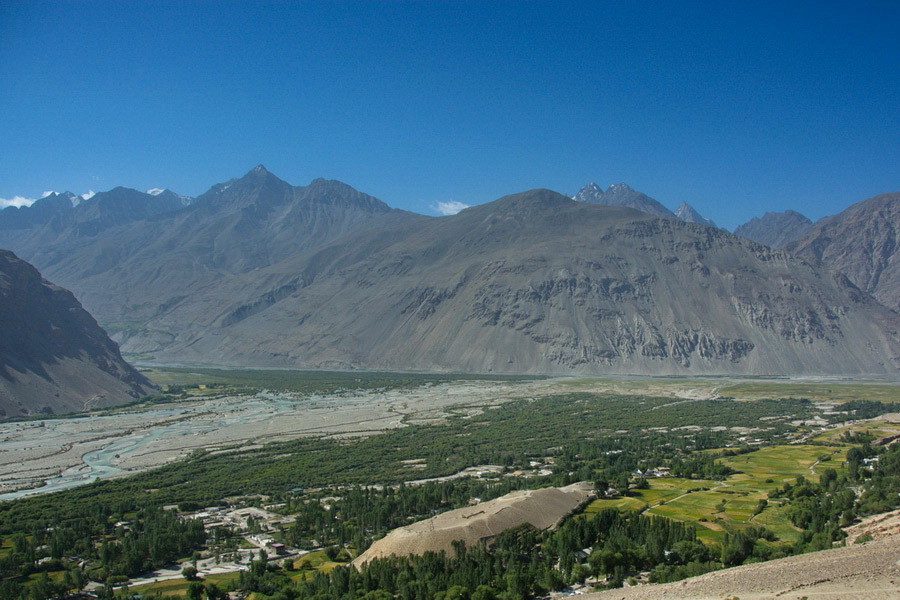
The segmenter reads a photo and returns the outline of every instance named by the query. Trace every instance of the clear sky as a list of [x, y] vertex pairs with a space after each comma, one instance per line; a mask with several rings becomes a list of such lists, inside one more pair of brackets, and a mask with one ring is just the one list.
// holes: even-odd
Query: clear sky
[[729, 229], [761, 213], [793, 208], [815, 219], [879, 193], [900, 192], [900, 2], [624, 1], [563, 2], [220, 2], [0, 1], [0, 199], [37, 198], [46, 190], [101, 191], [120, 185], [142, 189], [164, 187], [192, 196], [261, 164], [289, 183], [304, 185], [316, 177], [338, 179], [400, 208], [433, 215], [438, 202], [477, 204], [528, 188], [546, 187], [571, 195], [586, 183], [627, 183], [674, 209], [682, 200]]

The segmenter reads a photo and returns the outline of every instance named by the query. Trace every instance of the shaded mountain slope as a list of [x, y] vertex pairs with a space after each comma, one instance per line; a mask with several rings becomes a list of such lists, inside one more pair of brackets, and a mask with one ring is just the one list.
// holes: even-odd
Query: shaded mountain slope
[[[146, 328], [172, 332], [172, 342], [156, 350], [162, 359], [266, 366], [558, 373], [892, 373], [896, 371], [898, 317], [842, 278], [835, 279], [786, 254], [710, 227], [657, 218], [626, 208], [587, 205], [546, 190], [534, 190], [468, 209], [452, 217], [407, 219], [345, 237], [321, 249], [227, 281], [213, 296], [203, 289], [191, 301], [193, 308], [176, 306], [146, 323]], [[127, 342], [131, 348], [147, 350], [138, 335]]]
[[840, 213], [819, 222], [801, 238], [786, 246], [787, 250], [818, 265], [846, 275], [855, 285], [871, 294], [885, 305], [894, 310], [900, 309], [900, 255], [897, 248], [900, 243], [900, 193], [880, 195], [856, 204]]
[[0, 250], [0, 376], [0, 412], [4, 417], [21, 414], [70, 412], [125, 403], [149, 392], [153, 385], [123, 360], [116, 345], [81, 306], [71, 293], [42, 279], [37, 270], [8, 251]]
[[779, 248], [798, 239], [808, 232], [813, 226], [812, 222], [805, 216], [792, 210], [781, 212], [768, 212], [762, 217], [755, 217], [746, 223], [739, 226], [734, 230], [735, 234], [768, 246]]

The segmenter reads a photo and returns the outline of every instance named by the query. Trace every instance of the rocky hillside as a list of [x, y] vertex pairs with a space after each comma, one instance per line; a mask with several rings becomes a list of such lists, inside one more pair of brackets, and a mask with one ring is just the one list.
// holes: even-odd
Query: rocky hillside
[[735, 234], [768, 246], [779, 248], [798, 239], [808, 232], [813, 226], [812, 222], [806, 217], [792, 210], [781, 212], [768, 212], [762, 217], [755, 217], [748, 222], [739, 226], [734, 230]]
[[8, 251], [0, 250], [0, 392], [0, 417], [39, 413], [63, 413], [124, 403], [149, 392], [153, 385], [123, 360], [116, 345], [68, 291], [43, 280], [37, 270]]
[[845, 275], [850, 281], [863, 290], [870, 293], [888, 307], [895, 310], [900, 309], [900, 255], [897, 250], [900, 242], [900, 192], [877, 196], [854, 205], [842, 212], [819, 222], [801, 238], [785, 247], [788, 251], [817, 265]]
[[657, 218], [630, 209], [578, 203], [548, 190], [534, 190], [468, 209], [452, 217], [405, 220], [361, 231], [316, 250], [222, 282], [215, 290], [204, 289], [143, 323], [146, 331], [167, 331], [169, 343], [155, 346], [138, 332], [128, 343], [165, 359], [266, 366], [532, 373], [892, 373], [896, 371], [898, 318], [843, 278], [835, 278], [787, 254], [710, 227]]

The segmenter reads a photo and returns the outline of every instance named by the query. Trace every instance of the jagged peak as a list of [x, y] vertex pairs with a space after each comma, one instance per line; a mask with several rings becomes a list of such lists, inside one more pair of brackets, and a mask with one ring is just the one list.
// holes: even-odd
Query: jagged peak
[[232, 180], [236, 182], [234, 183], [247, 181], [254, 182], [268, 181], [278, 182], [289, 185], [267, 169], [261, 163], [246, 173], [243, 177], [238, 180]]

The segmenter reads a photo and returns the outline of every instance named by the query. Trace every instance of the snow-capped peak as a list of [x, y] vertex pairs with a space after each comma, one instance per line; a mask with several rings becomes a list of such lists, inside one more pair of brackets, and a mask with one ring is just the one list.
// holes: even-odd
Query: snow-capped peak
[[152, 196], [157, 196], [165, 191], [165, 189], [159, 188], [152, 188], [146, 191], [146, 193]]

